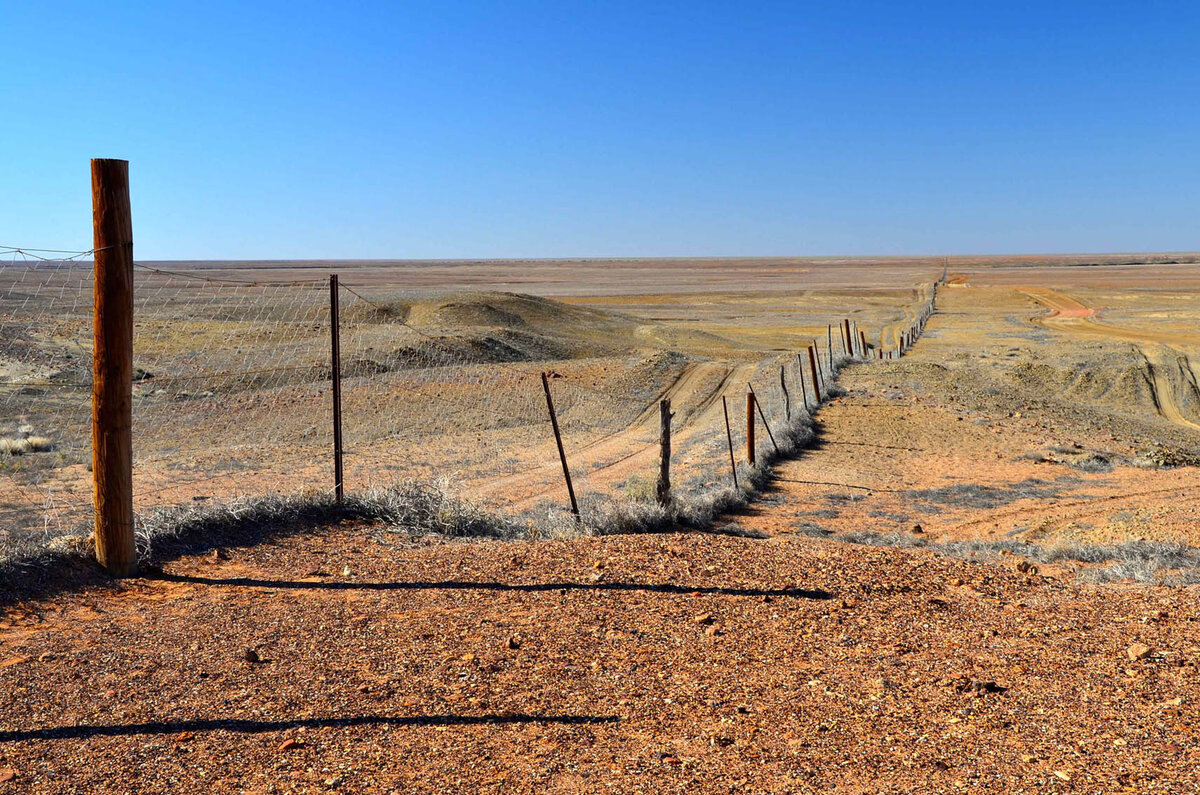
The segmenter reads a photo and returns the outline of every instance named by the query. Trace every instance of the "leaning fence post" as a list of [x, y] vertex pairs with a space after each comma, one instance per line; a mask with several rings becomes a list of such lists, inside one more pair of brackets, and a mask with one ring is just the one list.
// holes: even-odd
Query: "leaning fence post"
[[726, 397], [722, 394], [722, 400], [726, 430], [727, 434], [728, 448], [734, 485], [736, 490], [739, 488], [735, 457], [733, 448], [730, 424]]
[[332, 388], [335, 493], [337, 502], [341, 503], [344, 499], [344, 485], [341, 377], [339, 300], [338, 275], [332, 274], [329, 281], [330, 287], [331, 368]]
[[751, 467], [756, 465], [755, 444], [754, 399], [753, 392], [748, 390], [746, 394], [746, 440], [747, 448], [746, 453], [748, 462]]
[[847, 318], [843, 318], [843, 340], [845, 351], [847, 356], [853, 356], [852, 345], [852, 340], [850, 328], [850, 320]]
[[798, 367], [798, 371], [800, 386], [800, 391], [805, 411], [808, 412], [809, 408], [807, 392], [805, 381], [803, 365], [803, 359], [799, 353], [797, 353]]
[[572, 512], [577, 518], [580, 514], [562, 441], [559, 427], [546, 373], [542, 372], [541, 377], [549, 413], [560, 459], [572, 507]]
[[752, 385], [748, 384], [748, 394], [757, 411], [775, 451], [779, 453], [779, 448], [774, 438], [768, 422], [762, 409], [761, 404], [757, 401], [757, 397], [753, 389]]
[[814, 349], [814, 345], [809, 345], [807, 349], [813, 383], [814, 399], [815, 397], [814, 405], [820, 407], [821, 399], [819, 369]]
[[670, 503], [670, 476], [669, 472], [671, 453], [671, 422], [672, 416], [670, 399], [662, 399], [660, 403], [660, 468], [656, 491], [656, 497], [658, 504], [665, 506]]
[[95, 553], [98, 561], [114, 577], [132, 576], [137, 566], [134, 533], [132, 467], [133, 293], [132, 223], [127, 160], [93, 159], [91, 165], [94, 247], [94, 299], [92, 421], [92, 454], [94, 493]]
[[864, 358], [867, 357], [867, 342], [864, 330], [858, 330], [860, 344], [860, 348], [861, 354]]
[[791, 418], [790, 395], [787, 386], [785, 376], [785, 366], [781, 364], [779, 369], [781, 389], [784, 397], [785, 409], [785, 418], [790, 424]]

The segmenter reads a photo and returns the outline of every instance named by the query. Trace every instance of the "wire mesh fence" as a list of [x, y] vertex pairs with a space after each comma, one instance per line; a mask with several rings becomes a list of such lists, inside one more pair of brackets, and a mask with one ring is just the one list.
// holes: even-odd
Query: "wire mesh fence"
[[[396, 285], [350, 283], [338, 288], [345, 487], [353, 492], [409, 479], [444, 482], [475, 503], [516, 518], [563, 511], [569, 504], [541, 378], [546, 374], [575, 488], [587, 500], [651, 499], [658, 466], [659, 399], [672, 400], [674, 448], [671, 477], [679, 491], [702, 491], [729, 481], [730, 453], [722, 398], [730, 405], [735, 458], [744, 459], [746, 390], [752, 384], [768, 428], [802, 416], [814, 397], [806, 359], [795, 351], [709, 356], [607, 345], [602, 320], [581, 311], [556, 319], [566, 327], [561, 337], [528, 326], [554, 302], [508, 294], [503, 299], [413, 291]], [[136, 510], [253, 495], [334, 489], [330, 289], [327, 281], [253, 282], [137, 266], [134, 281], [133, 473]], [[0, 539], [10, 549], [27, 539], [77, 532], [91, 522], [92, 270], [84, 252], [57, 259], [0, 249]], [[820, 360], [826, 384], [831, 363], [827, 344]], [[767, 450], [771, 436], [760, 430], [759, 446]], [[568, 328], [589, 328], [594, 338]]]

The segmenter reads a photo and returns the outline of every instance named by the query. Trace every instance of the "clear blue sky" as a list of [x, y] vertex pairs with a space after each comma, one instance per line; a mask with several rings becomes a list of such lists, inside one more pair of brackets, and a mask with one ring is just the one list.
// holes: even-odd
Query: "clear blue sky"
[[0, 101], [0, 244], [88, 248], [90, 243], [89, 157], [130, 159], [137, 258], [360, 258], [981, 253], [1200, 249], [1200, 7], [1194, 2], [854, 2], [303, 2], [20, 2], [0, 4]]

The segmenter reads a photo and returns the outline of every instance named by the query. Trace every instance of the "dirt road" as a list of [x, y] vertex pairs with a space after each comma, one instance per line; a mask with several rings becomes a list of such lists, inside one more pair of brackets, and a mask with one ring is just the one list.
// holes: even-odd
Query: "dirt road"
[[[1187, 409], [1179, 393], [1181, 389], [1195, 388], [1196, 375], [1184, 346], [1200, 346], [1200, 336], [1183, 334], [1177, 332], [1119, 326], [1097, 320], [1095, 310], [1064, 294], [1048, 288], [1023, 288], [1019, 291], [1051, 310], [1050, 314], [1031, 317], [1032, 322], [1044, 328], [1057, 331], [1133, 342], [1145, 359], [1152, 381], [1155, 401], [1162, 416], [1171, 421], [1200, 431], [1200, 423]], [[1168, 375], [1174, 369], [1182, 379], [1182, 384], [1171, 381]]]

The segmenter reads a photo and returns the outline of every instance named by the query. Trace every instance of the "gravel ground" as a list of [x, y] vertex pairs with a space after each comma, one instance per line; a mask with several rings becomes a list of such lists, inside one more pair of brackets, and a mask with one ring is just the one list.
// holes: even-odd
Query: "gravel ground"
[[1200, 786], [1196, 707], [1200, 692], [1195, 589], [1100, 589], [914, 551], [864, 548], [793, 536], [759, 540], [719, 535], [638, 536], [557, 542], [409, 545], [347, 526], [282, 542], [179, 560], [115, 590], [92, 590], [4, 613], [0, 639], [0, 792], [643, 792], [1110, 791], [1124, 788], [1185, 793]]

